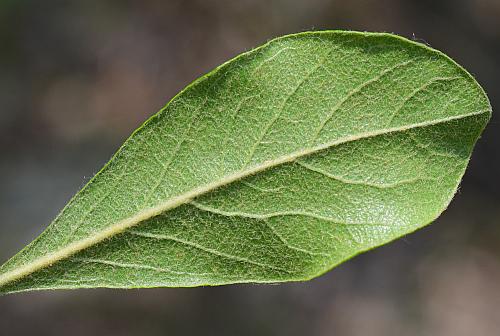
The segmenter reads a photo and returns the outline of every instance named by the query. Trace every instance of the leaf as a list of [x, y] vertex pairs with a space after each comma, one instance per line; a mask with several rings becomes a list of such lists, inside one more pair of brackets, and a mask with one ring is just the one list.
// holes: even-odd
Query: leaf
[[423, 45], [389, 34], [326, 31], [302, 33], [275, 39], [222, 65], [187, 87], [132, 135], [103, 169], [73, 198], [49, 227], [34, 241], [0, 268], [0, 292], [5, 293], [44, 289], [68, 289], [90, 287], [182, 287], [250, 282], [262, 283], [306, 280], [318, 276], [355, 255], [398, 238], [432, 222], [449, 204], [465, 171], [473, 146], [491, 116], [491, 107], [483, 90], [468, 73], [444, 54]]

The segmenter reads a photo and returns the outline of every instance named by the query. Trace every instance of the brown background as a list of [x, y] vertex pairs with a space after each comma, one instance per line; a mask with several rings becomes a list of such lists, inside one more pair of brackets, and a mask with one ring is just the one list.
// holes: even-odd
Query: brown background
[[134, 290], [85, 290], [47, 293], [43, 292], [0, 297], [0, 334], [61, 335], [161, 335], [165, 334], [208, 335], [496, 335], [500, 329], [500, 191], [499, 166], [500, 126], [495, 109], [500, 99], [500, 0], [356, 0], [330, 1], [324, 0], [126, 1], [96, 0], [74, 1], [1, 0], [0, 10], [0, 261], [4, 261], [39, 234], [70, 198], [109, 158], [130, 133], [188, 83], [229, 58], [282, 34], [314, 29], [345, 29], [392, 32], [427, 43], [447, 53], [473, 73], [489, 94], [495, 115], [477, 147], [459, 193], [447, 212], [433, 225], [396, 242], [356, 258], [312, 282], [271, 286], [242, 285], [211, 288]]

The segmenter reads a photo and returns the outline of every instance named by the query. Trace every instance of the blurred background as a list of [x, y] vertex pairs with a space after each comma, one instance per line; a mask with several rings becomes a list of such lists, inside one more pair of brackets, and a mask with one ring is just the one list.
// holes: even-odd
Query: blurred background
[[446, 212], [432, 225], [400, 240], [354, 259], [321, 277], [310, 282], [278, 285], [240, 285], [210, 288], [133, 290], [87, 290], [31, 293], [0, 297], [0, 335], [162, 335], [166, 334], [195, 335], [497, 335], [500, 329], [500, 190], [499, 166], [500, 128], [497, 106], [500, 102], [500, 0], [342, 0], [220, 0], [119, 1], [103, 0], [68, 1], [0, 0], [0, 262], [5, 261], [39, 234], [67, 202], [111, 156], [130, 133], [191, 81], [232, 57], [282, 34], [314, 29], [344, 29], [393, 32], [430, 45], [445, 52], [470, 71], [488, 92], [494, 111], [493, 119], [477, 146], [459, 193]]

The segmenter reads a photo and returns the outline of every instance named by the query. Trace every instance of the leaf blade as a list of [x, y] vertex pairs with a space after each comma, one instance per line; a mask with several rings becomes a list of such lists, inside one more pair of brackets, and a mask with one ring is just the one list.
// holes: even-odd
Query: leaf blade
[[[357, 246], [344, 241], [347, 255], [336, 255], [328, 261], [303, 257], [304, 251], [327, 254], [316, 246], [302, 246], [288, 242], [293, 232], [278, 233], [286, 224], [274, 225], [269, 213], [241, 219], [243, 211], [226, 211], [201, 215], [192, 209], [186, 225], [194, 219], [212, 224], [215, 233], [238, 217], [240, 231], [268, 243], [266, 253], [251, 252], [257, 256], [238, 256], [220, 242], [217, 249], [163, 232], [155, 233], [156, 237], [168, 238], [169, 244], [150, 241], [155, 237], [128, 237], [130, 229], [189, 205], [194, 198], [203, 198], [206, 193], [217, 210], [221, 205], [236, 207], [228, 199], [228, 195], [246, 205], [254, 203], [264, 209], [278, 199], [282, 205], [292, 205], [309, 215], [289, 194], [306, 190], [300, 178], [305, 172], [300, 173], [295, 185], [299, 187], [280, 198], [275, 193], [266, 198], [267, 205], [256, 202], [262, 196], [241, 189], [240, 183], [275, 168], [301, 162], [300, 169], [311, 168], [308, 173], [325, 172], [314, 157], [311, 162], [297, 161], [344, 145], [429, 128], [443, 124], [478, 119], [465, 125], [466, 140], [452, 139], [458, 142], [456, 151], [461, 153], [453, 170], [453, 179], [444, 183], [447, 198], [441, 195], [434, 200], [443, 209], [433, 210], [433, 216], [420, 216], [409, 232], [428, 223], [439, 214], [450, 201], [463, 173], [475, 141], [489, 118], [491, 107], [481, 88], [465, 71], [444, 55], [428, 48], [390, 35], [337, 32], [297, 34], [272, 41], [223, 65], [182, 91], [160, 112], [134, 133], [110, 162], [70, 203], [43, 235], [0, 269], [0, 290], [5, 292], [35, 288], [71, 288], [96, 286], [96, 281], [87, 276], [87, 283], [71, 271], [86, 269], [90, 274], [105, 273], [100, 286], [113, 287], [131, 287], [200, 285], [254, 281], [259, 282], [287, 281], [313, 277], [350, 256], [404, 234], [399, 230], [395, 237], [387, 234], [371, 246]], [[136, 241], [194, 259], [200, 252], [219, 256], [205, 256], [205, 268], [215, 267], [220, 272], [203, 272], [183, 259], [165, 256], [153, 260], [156, 264], [141, 263], [116, 256], [116, 251], [129, 253], [131, 244]], [[387, 186], [401, 183], [375, 171], [380, 164], [364, 175], [348, 176], [357, 167], [346, 159], [336, 158], [334, 168], [330, 165], [323, 177], [340, 180], [364, 184], [364, 188]], [[371, 212], [353, 205], [352, 195], [346, 192], [344, 200], [330, 194], [328, 207], [343, 215], [338, 224], [345, 224], [346, 218], [357, 217], [363, 220], [384, 219], [383, 212]], [[431, 144], [405, 144], [412, 139], [392, 141], [390, 154], [399, 154], [403, 160], [411, 160], [412, 151], [432, 149]], [[390, 193], [373, 194], [364, 190], [365, 201], [384, 207], [397, 202], [399, 196], [386, 199]], [[186, 236], [210, 243], [220, 238], [198, 227]], [[294, 262], [292, 269], [298, 268], [302, 273], [289, 276], [268, 270], [278, 270], [287, 257]], [[93, 248], [108, 244], [117, 249], [108, 252], [111, 259], [89, 258], [84, 254], [99, 255]], [[147, 275], [147, 280], [138, 279], [125, 270], [137, 269], [139, 264]], [[241, 240], [254, 249], [256, 244], [224, 231], [234, 244]], [[338, 234], [356, 242], [356, 234], [345, 228]], [[170, 282], [161, 270], [179, 275], [179, 280]], [[350, 166], [339, 175], [327, 172], [343, 165]], [[242, 229], [244, 220], [251, 220], [250, 228], [258, 226], [260, 231]], [[422, 139], [438, 141], [442, 135], [435, 134]], [[424, 167], [422, 162], [431, 158], [421, 156], [414, 163]], [[391, 221], [400, 221], [406, 215], [399, 212]], [[256, 269], [243, 268], [238, 262], [255, 265]], [[294, 166], [285, 176], [293, 176], [299, 168]], [[283, 253], [283, 259], [274, 260], [272, 253]], [[280, 243], [289, 247], [287, 251], [273, 246]], [[409, 167], [398, 176], [408, 175], [414, 166]], [[383, 178], [388, 181], [366, 181], [371, 173], [374, 180]], [[224, 189], [232, 186], [239, 191], [233, 194]], [[442, 143], [440, 149], [450, 150], [451, 144]], [[96, 269], [95, 265], [109, 266], [109, 270]], [[189, 248], [170, 246], [184, 242]], [[389, 162], [390, 167], [398, 171], [396, 162]], [[114, 237], [125, 237], [115, 246]], [[375, 98], [377, 92], [385, 92], [381, 99]], [[269, 184], [267, 180], [259, 189], [265, 190]], [[287, 183], [283, 181], [276, 188], [285, 188]], [[374, 144], [375, 153], [384, 149]], [[415, 176], [401, 180], [411, 183]], [[438, 160], [435, 166], [448, 167]], [[198, 231], [203, 232], [206, 238], [200, 239]], [[85, 225], [90, 216], [93, 225]], [[303, 254], [300, 258], [288, 250]], [[315, 220], [328, 218], [319, 214]], [[240, 128], [248, 130], [242, 137]], [[426, 190], [428, 202], [432, 192]], [[343, 207], [358, 209], [356, 213]], [[218, 198], [221, 187], [224, 195]], [[273, 214], [287, 212], [280, 209]], [[300, 231], [300, 223], [293, 227]]]

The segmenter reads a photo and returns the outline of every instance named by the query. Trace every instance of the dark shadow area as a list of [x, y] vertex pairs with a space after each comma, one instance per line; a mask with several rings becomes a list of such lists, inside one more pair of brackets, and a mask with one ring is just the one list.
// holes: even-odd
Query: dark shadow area
[[493, 118], [477, 146], [459, 192], [447, 211], [432, 225], [398, 241], [355, 258], [323, 276], [310, 282], [275, 285], [241, 285], [211, 288], [134, 290], [88, 290], [32, 293], [0, 297], [0, 335], [158, 335], [171, 334], [194, 335], [496, 335], [500, 329], [500, 208], [500, 189], [499, 168], [500, 128], [497, 107], [500, 103], [500, 1], [496, 0], [368, 0], [336, 1], [320, 0], [124, 1], [101, 0], [40, 2], [31, 0], [5, 0], [0, 2], [0, 205], [0, 262], [4, 261], [36, 237], [68, 201], [111, 156], [132, 131], [190, 82], [228, 59], [279, 35], [314, 29], [341, 29], [393, 32], [442, 50], [471, 72], [488, 93], [493, 107]]

